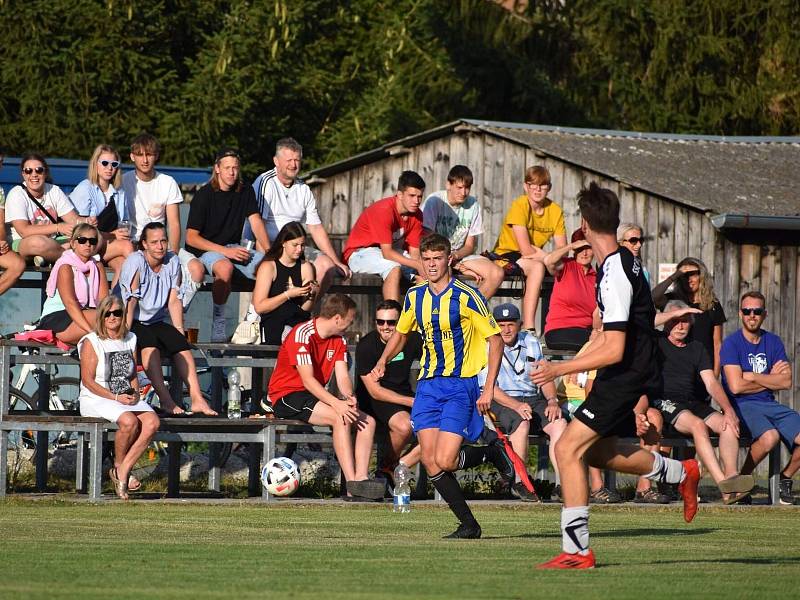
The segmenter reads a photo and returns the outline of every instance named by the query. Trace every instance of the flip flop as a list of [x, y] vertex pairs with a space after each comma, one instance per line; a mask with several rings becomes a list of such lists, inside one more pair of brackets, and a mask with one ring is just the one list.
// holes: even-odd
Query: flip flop
[[132, 475], [129, 475], [128, 482], [128, 491], [136, 491], [140, 489], [142, 485], [141, 481]]
[[155, 413], [161, 418], [182, 418], [187, 417], [190, 415], [185, 411], [177, 413], [168, 411], [159, 407], [152, 407]]
[[116, 486], [119, 482], [119, 480], [117, 474], [116, 467], [113, 467], [109, 469], [109, 476], [111, 480], [114, 484]]
[[725, 505], [730, 505], [734, 504], [743, 498], [748, 496], [753, 492], [751, 490], [744, 492], [733, 492], [729, 498], [723, 500]]

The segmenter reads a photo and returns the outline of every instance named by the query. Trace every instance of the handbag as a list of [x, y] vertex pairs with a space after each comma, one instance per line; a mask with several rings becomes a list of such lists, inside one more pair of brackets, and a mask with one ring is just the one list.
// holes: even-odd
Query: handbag
[[521, 276], [523, 275], [523, 271], [516, 262], [521, 257], [521, 253], [517, 252], [513, 252], [504, 254], [498, 254], [492, 251], [486, 250], [481, 255], [496, 263], [496, 264], [502, 268], [506, 277]]
[[255, 321], [242, 320], [237, 326], [231, 340], [231, 344], [256, 344], [260, 342], [260, 316], [259, 319]]
[[99, 231], [107, 233], [117, 229], [119, 221], [119, 215], [115, 204], [113, 201], [109, 201], [101, 212], [97, 216], [97, 227]]

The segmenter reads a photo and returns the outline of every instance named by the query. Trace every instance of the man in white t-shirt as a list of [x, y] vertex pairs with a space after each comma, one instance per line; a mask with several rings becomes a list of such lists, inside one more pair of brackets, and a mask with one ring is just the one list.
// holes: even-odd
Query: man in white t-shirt
[[[337, 255], [321, 222], [314, 197], [308, 185], [296, 178], [301, 166], [302, 154], [302, 146], [292, 138], [283, 138], [277, 142], [275, 155], [273, 159], [275, 168], [260, 175], [253, 184], [260, 212], [264, 221], [269, 239], [273, 241], [282, 227], [292, 221], [301, 222], [310, 234], [318, 250], [305, 247], [306, 259], [313, 262], [320, 287], [319, 298], [327, 290], [337, 269], [346, 277], [351, 277], [351, 270]], [[249, 226], [245, 224], [245, 233], [252, 239]]]
[[153, 135], [141, 134], [132, 140], [130, 157], [136, 170], [124, 173], [122, 185], [125, 195], [131, 222], [132, 232], [131, 239], [137, 243], [144, 227], [151, 222], [163, 222], [167, 227], [170, 250], [179, 256], [183, 273], [183, 286], [181, 292], [182, 303], [185, 311], [196, 292], [203, 283], [205, 271], [202, 262], [182, 248], [179, 204], [184, 200], [176, 181], [170, 176], [156, 171], [161, 149], [159, 142]]
[[480, 290], [486, 299], [491, 298], [502, 283], [504, 278], [503, 268], [475, 252], [477, 237], [483, 233], [481, 206], [470, 192], [473, 181], [473, 175], [469, 168], [463, 165], [455, 165], [447, 175], [446, 189], [429, 195], [421, 207], [423, 214], [423, 226], [426, 231], [442, 235], [450, 241], [453, 251], [451, 255], [453, 270], [468, 278], [476, 280]]

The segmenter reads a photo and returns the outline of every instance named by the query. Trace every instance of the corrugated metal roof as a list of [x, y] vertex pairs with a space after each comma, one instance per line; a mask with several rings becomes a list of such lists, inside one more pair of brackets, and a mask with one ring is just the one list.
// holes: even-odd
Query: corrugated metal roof
[[598, 130], [463, 119], [385, 145], [379, 148], [315, 170], [310, 173], [324, 177], [363, 164], [376, 161], [389, 155], [388, 149], [399, 145], [412, 146], [452, 134], [457, 128], [466, 126], [521, 144], [546, 155], [573, 164], [629, 186], [703, 211], [771, 215], [800, 215], [800, 137], [743, 137], [707, 136]]

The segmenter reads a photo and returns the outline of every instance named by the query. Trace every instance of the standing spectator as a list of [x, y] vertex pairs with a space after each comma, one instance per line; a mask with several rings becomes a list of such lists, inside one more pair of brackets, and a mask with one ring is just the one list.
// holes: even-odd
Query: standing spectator
[[749, 430], [753, 441], [741, 471], [749, 475], [781, 440], [789, 448], [791, 455], [789, 461], [780, 473], [780, 501], [783, 505], [796, 503], [792, 493], [792, 478], [800, 468], [800, 414], [778, 402], [775, 397], [775, 391], [792, 389], [792, 368], [781, 339], [776, 335], [761, 328], [766, 317], [765, 298], [760, 292], [752, 291], [742, 295], [739, 310], [742, 327], [724, 340], [721, 351], [721, 362], [723, 366], [723, 386], [732, 400], [738, 415]]
[[[341, 294], [332, 294], [324, 299], [319, 317], [297, 325], [291, 330], [280, 349], [275, 369], [269, 381], [268, 394], [278, 418], [299, 419], [314, 425], [331, 426], [335, 453], [347, 482], [347, 497], [372, 500], [382, 499], [386, 483], [368, 479], [368, 471], [375, 429], [375, 420], [359, 409], [353, 392], [348, 370], [346, 342], [342, 336], [355, 318], [356, 304], [352, 299]], [[324, 388], [334, 373], [341, 400]]]
[[[387, 343], [394, 333], [402, 308], [396, 300], [385, 300], [376, 306], [375, 319], [375, 329], [361, 338], [356, 347], [356, 395], [362, 410], [374, 417], [377, 423], [388, 430], [389, 448], [379, 469], [390, 477], [403, 451], [411, 440], [413, 434], [410, 416], [414, 393], [410, 381], [412, 364], [422, 356], [422, 339], [418, 333], [412, 331], [403, 350], [387, 364], [385, 373], [381, 381], [376, 381], [370, 374], [383, 352]], [[408, 468], [417, 462], [417, 451], [414, 456], [405, 458], [404, 463]]]
[[255, 287], [253, 293], [253, 305], [255, 310], [261, 317], [261, 336], [263, 344], [280, 345], [289, 329], [302, 322], [308, 321], [311, 317], [310, 310], [319, 291], [312, 264], [304, 260], [304, 251], [306, 236], [302, 225], [296, 222], [291, 222], [284, 225], [274, 240], [257, 270]]
[[162, 355], [170, 356], [182, 380], [186, 382], [191, 400], [191, 412], [212, 416], [216, 415], [203, 397], [197, 375], [195, 363], [183, 330], [183, 311], [179, 294], [181, 282], [181, 266], [178, 257], [166, 249], [168, 244], [164, 223], [153, 221], [143, 227], [139, 243], [142, 249], [131, 254], [124, 262], [120, 279], [121, 295], [126, 305], [128, 329], [136, 335], [142, 364], [159, 398], [163, 416], [172, 416], [185, 412], [175, 402], [165, 384], [162, 371]]
[[[16, 252], [12, 251], [8, 243], [5, 222], [5, 209], [6, 199], [4, 190], [0, 186], [0, 268], [4, 272], [0, 276], [0, 296], [13, 286], [23, 273], [25, 268], [25, 261]], [[5, 156], [5, 151], [0, 147], [0, 170], [2, 170], [3, 163]]]
[[46, 161], [41, 155], [31, 153], [24, 156], [21, 163], [22, 184], [13, 188], [9, 193], [6, 201], [5, 222], [12, 224], [12, 249], [25, 260], [34, 259], [34, 263], [40, 266], [46, 263], [54, 263], [68, 247], [68, 243], [74, 226], [78, 221], [78, 216], [72, 204], [59, 187], [46, 182], [49, 177], [49, 168]]
[[[234, 148], [224, 148], [216, 154], [211, 181], [198, 190], [190, 206], [186, 231], [186, 251], [199, 258], [205, 268], [215, 279], [212, 287], [213, 315], [211, 342], [227, 342], [225, 305], [230, 295], [234, 268], [251, 280], [256, 278], [256, 270], [264, 256], [263, 252], [242, 247], [242, 231], [245, 223], [249, 223], [255, 236], [258, 249], [265, 250], [270, 248], [263, 222], [260, 217], [253, 189], [243, 184], [240, 172], [240, 156]], [[189, 293], [194, 294], [194, 290], [185, 290], [183, 294]], [[189, 304], [184, 297], [184, 307]]]
[[70, 198], [79, 216], [86, 218], [88, 223], [96, 226], [101, 233], [101, 239], [97, 251], [114, 272], [111, 288], [115, 287], [124, 258], [134, 251], [130, 238], [130, 230], [129, 226], [119, 227], [120, 221], [128, 221], [127, 207], [122, 184], [121, 163], [119, 154], [113, 147], [102, 144], [96, 147], [88, 164], [87, 177], [78, 184], [70, 194]]
[[[504, 344], [502, 361], [493, 394], [491, 409], [497, 418], [503, 431], [507, 434], [515, 453], [527, 461], [528, 454], [528, 437], [530, 433], [548, 435], [550, 441], [548, 448], [550, 459], [558, 479], [558, 466], [554, 448], [566, 426], [566, 420], [562, 418], [554, 382], [549, 382], [540, 387], [531, 381], [528, 371], [535, 361], [544, 360], [538, 341], [533, 340], [530, 332], [521, 330], [520, 312], [514, 304], [506, 303], [496, 307], [492, 314], [500, 329], [500, 334]], [[538, 501], [536, 494], [529, 492], [517, 477], [510, 489], [512, 495], [524, 501]], [[483, 371], [478, 380], [483, 379]]]
[[[715, 294], [713, 280], [706, 266], [700, 259], [688, 257], [679, 262], [675, 272], [653, 289], [653, 298], [657, 308], [662, 309], [670, 299], [681, 300], [691, 307], [701, 310], [703, 314], [696, 314], [689, 340], [697, 340], [703, 345], [712, 360], [715, 378], [720, 376], [720, 361], [719, 356], [723, 333], [723, 326], [727, 319]], [[676, 288], [671, 292], [667, 291], [674, 282]]]
[[[122, 182], [131, 223], [133, 241], [138, 242], [146, 225], [152, 222], [159, 222], [166, 225], [168, 233], [169, 249], [179, 257], [183, 275], [182, 305], [185, 309], [197, 290], [202, 285], [205, 273], [203, 264], [190, 253], [181, 247], [181, 229], [179, 205], [184, 201], [175, 178], [155, 170], [162, 150], [160, 144], [154, 136], [142, 133], [132, 140], [130, 158], [136, 169], [123, 175]], [[215, 312], [214, 317], [224, 318], [224, 313]]]
[[[279, 232], [287, 223], [295, 221], [305, 226], [318, 249], [305, 248], [305, 259], [314, 264], [320, 285], [321, 295], [327, 291], [337, 270], [347, 278], [351, 275], [349, 267], [340, 260], [330, 241], [328, 234], [318, 214], [316, 200], [308, 185], [297, 177], [301, 167], [302, 157], [302, 146], [292, 137], [280, 139], [276, 144], [275, 154], [273, 158], [274, 168], [259, 175], [253, 184], [260, 213], [263, 219], [269, 240], [273, 241]], [[245, 227], [245, 235], [250, 237], [252, 230], [248, 223]]]
[[144, 453], [159, 427], [159, 420], [150, 405], [140, 399], [135, 360], [136, 336], [128, 330], [124, 304], [118, 296], [112, 295], [104, 298], [99, 304], [93, 330], [79, 341], [78, 348], [81, 366], [81, 380], [79, 402], [81, 415], [87, 417], [99, 417], [118, 424], [114, 442], [114, 464], [109, 473], [117, 495], [124, 500], [128, 500], [128, 491], [136, 491], [142, 484], [130, 473], [140, 456]]
[[423, 179], [414, 171], [404, 171], [399, 177], [397, 194], [377, 201], [362, 212], [350, 232], [343, 254], [353, 272], [380, 275], [383, 280], [383, 298], [399, 301], [402, 276], [412, 279], [420, 268], [419, 259], [419, 248], [422, 235], [423, 214], [419, 209], [425, 186]]
[[[593, 316], [597, 306], [595, 294], [596, 272], [592, 265], [594, 254], [582, 231], [578, 229], [571, 235], [571, 244], [554, 250], [545, 256], [544, 263], [549, 273], [555, 277], [554, 285], [545, 324], [544, 336], [547, 347], [551, 349], [578, 351], [589, 339], [593, 324]], [[570, 251], [574, 252], [572, 259], [565, 255]]]
[[483, 234], [482, 211], [476, 197], [469, 194], [473, 181], [473, 175], [469, 168], [463, 165], [455, 165], [447, 175], [446, 189], [430, 194], [421, 207], [423, 214], [423, 226], [425, 230], [442, 235], [450, 240], [453, 249], [452, 258], [452, 268], [463, 275], [477, 281], [479, 290], [487, 299], [491, 298], [502, 283], [504, 278], [503, 269], [485, 257], [475, 253], [477, 238]]
[[524, 186], [526, 193], [516, 198], [507, 212], [496, 244], [489, 257], [501, 264], [510, 273], [517, 274], [521, 271], [525, 277], [525, 290], [522, 303], [522, 313], [523, 329], [533, 329], [535, 316], [538, 305], [541, 287], [545, 272], [544, 258], [547, 254], [542, 248], [552, 238], [557, 249], [566, 246], [566, 233], [562, 210], [560, 206], [547, 197], [552, 185], [549, 171], [540, 165], [526, 169]]
[[52, 331], [57, 339], [67, 344], [74, 345], [85, 335], [93, 331], [98, 303], [108, 295], [109, 288], [105, 270], [102, 264], [93, 258], [99, 243], [99, 233], [96, 227], [88, 224], [79, 224], [73, 230], [69, 244], [70, 248], [61, 255], [53, 267], [46, 285], [46, 295], [39, 324], [40, 329]]
[[641, 256], [641, 251], [644, 240], [643, 231], [639, 225], [630, 222], [620, 223], [620, 225], [617, 229], [617, 240], [620, 246], [627, 248], [635, 257], [639, 258], [642, 263], [643, 272], [648, 285], [651, 285], [651, 277], [649, 272], [643, 263]]

